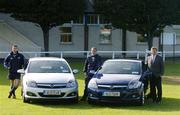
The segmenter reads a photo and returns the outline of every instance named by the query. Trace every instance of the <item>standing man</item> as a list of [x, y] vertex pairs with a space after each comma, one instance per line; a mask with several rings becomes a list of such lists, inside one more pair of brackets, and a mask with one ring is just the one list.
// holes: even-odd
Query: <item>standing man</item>
[[102, 63], [101, 58], [97, 53], [97, 48], [93, 47], [91, 49], [91, 55], [86, 59], [83, 72], [84, 72], [86, 76], [85, 81], [85, 85], [84, 94], [81, 100], [82, 101], [86, 101], [88, 94], [87, 87], [88, 89], [88, 84], [91, 79], [96, 71], [97, 71], [100, 66], [101, 68]]
[[11, 88], [9, 93], [8, 98], [11, 98], [12, 94], [14, 99], [15, 98], [16, 98], [15, 92], [19, 85], [20, 81], [20, 73], [17, 73], [18, 68], [19, 69], [22, 69], [24, 65], [24, 56], [18, 52], [18, 47], [17, 45], [13, 45], [12, 48], [12, 50], [9, 55], [5, 58], [4, 63], [4, 67], [8, 69], [9, 71], [8, 78], [10, 81]]
[[[152, 76], [150, 78], [150, 96], [153, 100], [153, 102], [157, 102], [157, 103], [161, 102], [162, 98], [162, 76], [164, 73], [164, 65], [162, 57], [157, 54], [157, 48], [153, 47], [151, 49], [151, 55], [149, 56], [147, 62], [148, 60], [148, 69], [152, 72]], [[156, 94], [156, 90], [157, 88], [157, 92]]]

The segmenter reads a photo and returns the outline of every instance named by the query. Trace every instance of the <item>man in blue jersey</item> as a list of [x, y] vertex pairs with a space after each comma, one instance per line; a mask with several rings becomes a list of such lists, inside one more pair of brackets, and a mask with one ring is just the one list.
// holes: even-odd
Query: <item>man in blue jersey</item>
[[24, 66], [24, 56], [18, 52], [18, 47], [17, 45], [13, 45], [12, 48], [12, 50], [9, 55], [5, 58], [4, 63], [4, 67], [8, 69], [9, 71], [8, 78], [10, 81], [11, 88], [9, 93], [8, 98], [11, 98], [13, 95], [13, 98], [16, 98], [15, 92], [19, 85], [20, 81], [20, 75], [21, 77], [20, 73], [17, 73], [18, 68], [19, 69], [22, 69]]

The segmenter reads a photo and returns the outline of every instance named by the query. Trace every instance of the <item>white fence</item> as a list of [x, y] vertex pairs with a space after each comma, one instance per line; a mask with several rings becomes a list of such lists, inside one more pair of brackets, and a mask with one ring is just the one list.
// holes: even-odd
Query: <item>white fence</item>
[[[51, 56], [61, 57], [62, 58], [70, 57], [74, 58], [72, 57], [78, 58], [76, 57], [81, 58], [88, 57], [90, 53], [90, 51], [51, 51], [47, 52], [21, 52], [27, 59], [33, 57], [41, 57], [46, 56], [44, 55], [48, 53]], [[102, 57], [115, 59], [116, 58], [124, 58], [123, 55], [124, 54], [126, 54], [125, 58], [133, 58], [131, 57], [138, 59], [142, 58], [146, 59], [148, 55], [149, 52], [150, 54], [150, 51], [146, 50], [144, 51], [98, 51], [98, 55], [99, 53]], [[176, 52], [168, 51], [164, 51], [162, 55], [162, 52], [158, 52], [159, 54], [163, 56], [163, 60], [165, 61], [166, 57], [170, 57], [177, 56], [175, 57], [179, 56], [180, 58], [180, 51], [174, 51]], [[0, 52], [0, 58], [5, 58], [8, 54], [10, 52]]]

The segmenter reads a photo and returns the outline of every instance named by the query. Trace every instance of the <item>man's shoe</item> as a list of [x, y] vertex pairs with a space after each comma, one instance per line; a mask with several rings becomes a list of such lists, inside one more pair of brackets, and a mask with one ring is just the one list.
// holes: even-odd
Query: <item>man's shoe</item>
[[16, 95], [14, 93], [13, 95], [13, 99], [16, 99]]
[[12, 94], [10, 91], [8, 98], [11, 98]]
[[156, 103], [157, 101], [153, 99], [152, 101], [154, 102], [152, 103]]
[[160, 101], [162, 100], [158, 99], [157, 98], [156, 103], [160, 104], [162, 102]]

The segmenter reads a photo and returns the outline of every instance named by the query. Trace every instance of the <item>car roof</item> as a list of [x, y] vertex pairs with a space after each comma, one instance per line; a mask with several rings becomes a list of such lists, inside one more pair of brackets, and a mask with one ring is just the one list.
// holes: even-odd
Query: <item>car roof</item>
[[52, 61], [67, 61], [63, 58], [51, 57], [32, 57], [34, 58], [30, 58], [29, 61], [41, 61], [45, 60]]
[[105, 61], [107, 62], [112, 61], [110, 62], [117, 61], [123, 61], [136, 62], [142, 62], [142, 60], [129, 59], [109, 59]]

